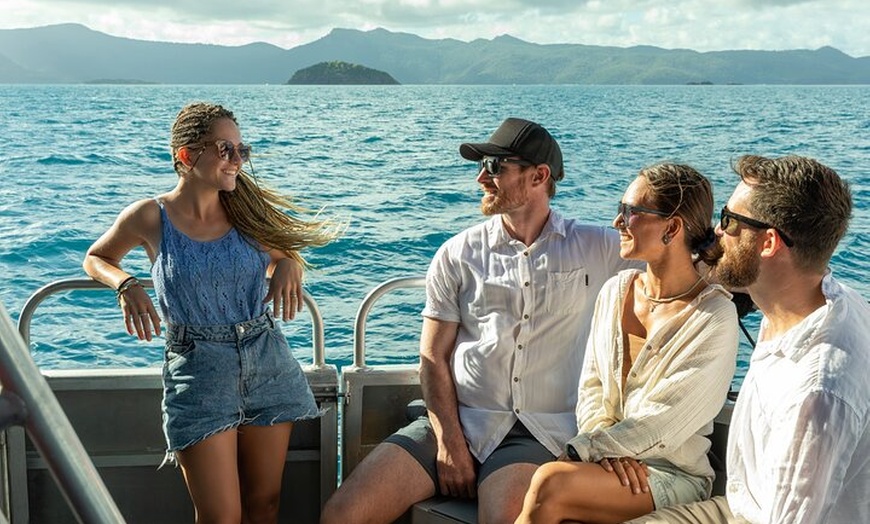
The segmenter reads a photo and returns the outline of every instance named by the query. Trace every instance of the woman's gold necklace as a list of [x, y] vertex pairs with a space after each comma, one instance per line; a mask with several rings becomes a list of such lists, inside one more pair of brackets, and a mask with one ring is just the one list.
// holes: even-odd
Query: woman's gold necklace
[[645, 285], [642, 283], [640, 288], [641, 292], [649, 304], [649, 312], [653, 313], [658, 305], [669, 303], [684, 297], [690, 294], [703, 279], [701, 275], [698, 280], [686, 291], [677, 295], [661, 298], [655, 298], [648, 295], [645, 288]]

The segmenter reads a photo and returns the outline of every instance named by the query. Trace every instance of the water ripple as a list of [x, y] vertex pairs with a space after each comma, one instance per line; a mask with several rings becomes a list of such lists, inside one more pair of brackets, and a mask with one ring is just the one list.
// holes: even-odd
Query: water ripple
[[[594, 224], [609, 225], [624, 189], [641, 167], [662, 160], [688, 162], [710, 177], [716, 189], [717, 208], [725, 203], [736, 180], [728, 162], [745, 152], [777, 156], [792, 153], [816, 157], [836, 168], [852, 185], [856, 207], [850, 230], [832, 262], [835, 274], [870, 298], [870, 216], [869, 139], [870, 87], [706, 86], [433, 86], [309, 88], [305, 86], [0, 86], [0, 132], [4, 146], [0, 161], [0, 298], [15, 319], [27, 297], [50, 280], [83, 276], [80, 266], [84, 252], [128, 203], [170, 190], [175, 182], [168, 146], [169, 127], [179, 108], [192, 100], [212, 100], [235, 110], [245, 141], [253, 145], [255, 172], [262, 182], [297, 196], [300, 204], [349, 221], [346, 235], [332, 245], [305, 254], [316, 267], [307, 274], [306, 288], [317, 300], [324, 318], [328, 360], [341, 366], [351, 361], [353, 319], [364, 295], [383, 279], [424, 275], [435, 250], [451, 235], [481, 220], [475, 165], [458, 156], [459, 143], [485, 140], [505, 116], [520, 116], [543, 122], [561, 142], [567, 171], [552, 205], [563, 213]], [[33, 357], [43, 367], [144, 366], [161, 362], [162, 342], [140, 343], [127, 336], [111, 291], [70, 292], [46, 301], [37, 313], [33, 329]], [[423, 293], [418, 289], [386, 296], [376, 306], [368, 325], [369, 363], [412, 362], [416, 357]], [[311, 362], [310, 322], [304, 317], [284, 325], [295, 354], [304, 362]], [[149, 264], [142, 250], [135, 250], [126, 262], [129, 271], [147, 276]], [[751, 350], [741, 345], [739, 381]], [[758, 319], [748, 319], [749, 330], [757, 330]]]

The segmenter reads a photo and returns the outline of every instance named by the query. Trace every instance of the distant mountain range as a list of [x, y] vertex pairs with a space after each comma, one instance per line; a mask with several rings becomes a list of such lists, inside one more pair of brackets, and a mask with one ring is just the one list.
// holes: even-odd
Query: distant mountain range
[[870, 84], [870, 57], [853, 58], [830, 46], [815, 50], [698, 52], [684, 49], [670, 50], [648, 46], [624, 48], [570, 44], [538, 45], [505, 35], [489, 40], [480, 39], [468, 42], [451, 39], [435, 40], [380, 29], [365, 31], [335, 29], [322, 39], [287, 50], [267, 43], [232, 46], [155, 42], [113, 37], [75, 23], [25, 29], [0, 30], [0, 83], [61, 83], [114, 82], [180, 84], [284, 84], [299, 70], [323, 62], [342, 61], [384, 71], [403, 84], [849, 84]]

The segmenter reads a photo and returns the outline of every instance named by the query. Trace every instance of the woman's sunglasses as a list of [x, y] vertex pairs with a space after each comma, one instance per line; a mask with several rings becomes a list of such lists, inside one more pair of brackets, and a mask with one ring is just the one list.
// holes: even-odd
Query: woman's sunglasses
[[736, 235], [739, 223], [743, 223], [751, 227], [762, 230], [773, 229], [779, 234], [786, 246], [791, 247], [794, 245], [793, 241], [779, 229], [771, 225], [743, 215], [732, 212], [725, 205], [720, 212], [720, 229], [725, 233], [731, 235]]
[[483, 156], [479, 162], [479, 170], [485, 170], [489, 176], [493, 178], [501, 175], [501, 163], [510, 163], [519, 165], [524, 167], [528, 167], [534, 165], [533, 163], [525, 160], [493, 156]]
[[242, 162], [250, 161], [251, 147], [243, 143], [235, 145], [231, 142], [224, 140], [213, 140], [215, 141], [203, 142], [199, 145], [204, 148], [210, 145], [216, 146], [219, 157], [225, 161], [231, 161], [237, 152]]
[[618, 215], [620, 215], [624, 226], [627, 227], [633, 214], [646, 213], [664, 217], [670, 217], [670, 214], [659, 210], [638, 206], [634, 206], [621, 202], [618, 205]]

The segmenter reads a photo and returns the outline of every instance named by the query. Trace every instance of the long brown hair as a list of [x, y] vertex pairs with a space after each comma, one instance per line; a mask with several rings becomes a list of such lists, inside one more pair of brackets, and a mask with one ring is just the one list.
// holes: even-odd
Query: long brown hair
[[[304, 265], [309, 265], [299, 251], [307, 247], [320, 247], [333, 240], [340, 234], [342, 226], [334, 221], [317, 219], [303, 220], [285, 211], [297, 214], [311, 214], [309, 210], [294, 204], [290, 197], [262, 185], [248, 172], [240, 169], [234, 191], [220, 191], [220, 200], [227, 213], [230, 223], [245, 236], [255, 240], [264, 246], [281, 251]], [[174, 170], [181, 176], [187, 169], [177, 156], [179, 148], [199, 142], [210, 132], [215, 121], [227, 118], [239, 125], [233, 113], [220, 105], [198, 102], [186, 105], [178, 114], [171, 130], [171, 150]]]

